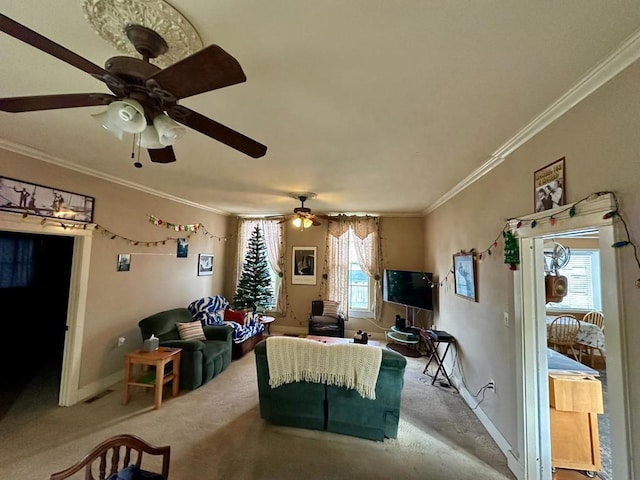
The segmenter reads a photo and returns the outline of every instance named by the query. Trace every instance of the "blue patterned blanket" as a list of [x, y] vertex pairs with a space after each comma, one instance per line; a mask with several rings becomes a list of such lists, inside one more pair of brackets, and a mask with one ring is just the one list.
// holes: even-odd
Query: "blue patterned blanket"
[[246, 313], [244, 326], [234, 321], [224, 321], [224, 312], [229, 303], [224, 296], [219, 295], [211, 297], [204, 297], [194, 301], [187, 307], [194, 319], [199, 320], [204, 325], [230, 325], [233, 329], [233, 333], [232, 338], [234, 343], [240, 343], [264, 331], [264, 325], [259, 321], [258, 316], [250, 312]]

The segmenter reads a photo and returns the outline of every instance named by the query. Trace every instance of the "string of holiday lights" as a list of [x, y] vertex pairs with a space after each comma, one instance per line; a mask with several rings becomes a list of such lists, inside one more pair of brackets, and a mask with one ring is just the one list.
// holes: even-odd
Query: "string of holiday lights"
[[153, 215], [148, 214], [149, 220], [152, 224], [172, 230], [179, 232], [183, 232], [202, 233], [208, 237], [214, 239], [218, 239], [218, 241], [227, 241], [227, 237], [222, 237], [214, 235], [209, 232], [204, 225], [200, 223], [190, 224], [177, 224], [165, 221]]
[[[44, 217], [39, 221], [43, 227], [47, 225], [58, 226], [66, 230], [81, 230], [94, 229], [112, 240], [118, 239], [123, 240], [134, 246], [144, 246], [148, 247], [164, 245], [168, 242], [174, 242], [185, 237], [167, 237], [161, 240], [148, 241], [129, 238], [114, 232], [101, 225], [75, 222], [67, 220], [62, 221], [54, 218]], [[199, 231], [211, 238], [227, 241], [227, 237], [221, 237], [213, 235], [206, 230], [203, 225], [199, 224], [188, 225], [181, 225], [169, 224], [171, 229], [180, 232], [187, 232], [187, 238]], [[22, 213], [22, 220], [32, 217], [27, 213]], [[166, 225], [162, 220], [156, 219], [162, 222], [157, 225]], [[197, 228], [186, 228], [189, 227], [194, 227], [197, 225]]]
[[[634, 242], [632, 241], [627, 223], [621, 213], [619, 200], [614, 192], [606, 191], [602, 191], [593, 193], [581, 199], [565, 209], [555, 211], [551, 215], [539, 217], [530, 221], [528, 226], [533, 229], [542, 221], [548, 220], [551, 227], [555, 225], [559, 216], [564, 213], [568, 212], [569, 217], [573, 218], [576, 214], [581, 204], [587, 201], [592, 201], [603, 195], [611, 195], [614, 201], [614, 209], [603, 215], [603, 219], [619, 219], [624, 228], [626, 238], [615, 242], [610, 246], [613, 248], [621, 248], [627, 246], [632, 246], [635, 260], [640, 270], [640, 261], [637, 248]], [[517, 218], [510, 218], [505, 224], [492, 243], [482, 251], [478, 252], [474, 249], [458, 252], [464, 254], [477, 254], [480, 262], [487, 256], [492, 255], [492, 251], [498, 248], [500, 238], [505, 238], [505, 233], [510, 231], [509, 227], [512, 222], [516, 222], [516, 230], [522, 227], [528, 220]], [[454, 266], [452, 265], [446, 275], [440, 281], [435, 282], [428, 278], [425, 273], [424, 278], [432, 288], [443, 287], [448, 280], [450, 276], [454, 274]], [[640, 289], [640, 277], [636, 281], [636, 286]]]

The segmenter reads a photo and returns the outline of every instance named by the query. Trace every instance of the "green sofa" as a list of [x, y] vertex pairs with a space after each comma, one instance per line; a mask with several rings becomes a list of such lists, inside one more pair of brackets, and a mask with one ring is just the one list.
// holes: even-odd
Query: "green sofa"
[[204, 326], [203, 330], [207, 340], [203, 341], [195, 340], [186, 341], [180, 339], [176, 323], [196, 322], [187, 308], [176, 308], [151, 315], [138, 322], [143, 340], [150, 338], [152, 334], [159, 338], [159, 346], [177, 347], [182, 349], [180, 367], [180, 389], [193, 390], [205, 384], [228, 367], [231, 361], [233, 328], [227, 325], [213, 326]]
[[260, 414], [262, 418], [276, 424], [309, 429], [323, 430], [377, 441], [397, 437], [400, 412], [401, 393], [404, 383], [404, 373], [407, 361], [403, 356], [393, 351], [382, 348], [382, 361], [375, 390], [376, 400], [364, 398], [355, 390], [320, 383], [298, 382], [285, 384], [276, 388], [271, 388], [269, 384], [269, 371], [267, 357], [267, 340], [262, 340], [255, 348]]

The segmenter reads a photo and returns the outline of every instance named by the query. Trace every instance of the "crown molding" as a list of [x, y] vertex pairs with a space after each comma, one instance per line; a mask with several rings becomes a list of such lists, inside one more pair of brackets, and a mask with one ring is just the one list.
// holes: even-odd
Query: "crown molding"
[[575, 85], [494, 152], [486, 162], [456, 185], [423, 211], [423, 215], [429, 214], [498, 166], [513, 152], [588, 96], [640, 58], [640, 29], [638, 29], [611, 54], [588, 71]]
[[225, 216], [230, 216], [229, 212], [224, 211], [175, 196], [132, 182], [127, 181], [111, 175], [71, 163], [38, 150], [19, 144], [0, 139], [0, 148], [9, 151], [81, 173], [129, 188], [133, 189], [178, 203]]

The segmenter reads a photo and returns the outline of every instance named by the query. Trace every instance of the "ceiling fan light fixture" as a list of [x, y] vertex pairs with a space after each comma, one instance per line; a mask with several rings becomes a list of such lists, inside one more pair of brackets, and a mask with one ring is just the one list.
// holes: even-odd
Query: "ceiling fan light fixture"
[[157, 133], [159, 142], [165, 146], [174, 145], [176, 141], [186, 133], [186, 129], [176, 122], [164, 114], [159, 114], [153, 120], [153, 125]]
[[307, 218], [296, 217], [292, 219], [292, 224], [297, 228], [305, 229], [310, 228], [313, 224], [312, 220], [311, 220]]
[[107, 115], [108, 122], [120, 130], [129, 133], [139, 133], [143, 131], [147, 125], [145, 117], [144, 109], [140, 103], [132, 99], [124, 99], [110, 103], [107, 109]]
[[122, 130], [118, 128], [109, 121], [109, 116], [108, 111], [104, 110], [106, 111], [96, 114], [90, 115], [95, 119], [108, 131], [120, 140], [122, 140], [124, 135]]
[[166, 147], [161, 142], [160, 144], [158, 133], [154, 125], [147, 125], [140, 135], [140, 147], [147, 149], [161, 149]]

